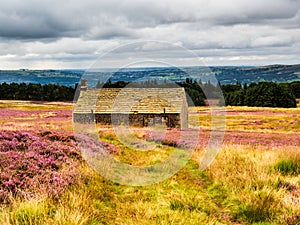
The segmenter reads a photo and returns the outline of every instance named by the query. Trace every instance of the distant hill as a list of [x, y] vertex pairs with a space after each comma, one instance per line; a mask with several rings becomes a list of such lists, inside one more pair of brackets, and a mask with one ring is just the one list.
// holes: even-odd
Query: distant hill
[[241, 83], [250, 83], [262, 81], [271, 81], [279, 83], [285, 82], [300, 81], [300, 64], [295, 65], [274, 65], [255, 67], [211, 67], [212, 71], [216, 74], [218, 80], [223, 84], [228, 84], [233, 83], [237, 81]]
[[29, 84], [27, 83], [46, 84], [56, 84], [68, 86], [74, 86], [76, 82], [77, 83], [78, 83], [81, 77], [84, 72], [83, 70], [29, 70], [24, 69], [20, 70], [0, 70], [0, 83], [6, 82], [7, 83], [24, 83]]
[[12, 70], [0, 70], [0, 83], [6, 82], [7, 83], [28, 83], [51, 84], [56, 84], [68, 86], [75, 86], [80, 80], [83, 75], [89, 79], [89, 83], [91, 86], [95, 86], [98, 80], [105, 81], [109, 78], [114, 82], [122, 80], [128, 82], [135, 81], [141, 79], [155, 79], [159, 81], [167, 80], [176, 82], [183, 81], [188, 77], [198, 81], [207, 82], [211, 74], [214, 74], [221, 84], [233, 84], [237, 82], [242, 83], [250, 83], [262, 81], [271, 81], [279, 83], [285, 82], [300, 81], [300, 64], [296, 65], [274, 65], [255, 67], [216, 66], [207, 68], [203, 67], [185, 67], [180, 69], [175, 67], [147, 68], [128, 68], [115, 72], [111, 72], [114, 70], [102, 70], [95, 72], [88, 71], [86, 75], [84, 70]]

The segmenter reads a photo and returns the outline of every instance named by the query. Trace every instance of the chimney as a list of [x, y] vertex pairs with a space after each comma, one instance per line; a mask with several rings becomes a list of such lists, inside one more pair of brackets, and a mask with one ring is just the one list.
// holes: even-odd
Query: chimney
[[88, 86], [88, 82], [87, 79], [81, 79], [80, 88], [81, 91], [83, 91], [87, 90]]

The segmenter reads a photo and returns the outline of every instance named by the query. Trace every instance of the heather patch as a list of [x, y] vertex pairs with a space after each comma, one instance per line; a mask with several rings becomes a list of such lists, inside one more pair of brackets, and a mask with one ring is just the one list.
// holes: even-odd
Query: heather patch
[[[271, 133], [251, 132], [234, 130], [230, 130], [225, 132], [223, 143], [226, 144], [244, 145], [257, 146], [264, 146], [270, 149], [274, 149], [279, 148], [283, 146], [300, 146], [300, 134], [293, 133], [289, 134], [275, 133]], [[196, 146], [201, 149], [207, 146], [211, 134], [210, 130], [203, 129], [199, 132], [198, 130], [194, 129], [189, 129], [180, 131], [175, 129], [171, 129], [166, 132], [166, 134], [162, 134], [157, 132], [143, 132], [143, 138], [149, 141], [154, 141], [159, 143], [168, 145], [175, 146], [189, 147]]]
[[26, 198], [35, 196], [38, 192], [40, 194], [44, 191], [49, 196], [55, 198], [59, 196], [67, 187], [78, 182], [79, 174], [78, 165], [81, 158], [80, 154], [77, 149], [76, 144], [73, 137], [64, 134], [49, 132], [51, 131], [37, 133], [24, 131], [10, 131], [2, 130], [0, 133], [0, 203], [9, 203], [12, 197], [22, 197]]
[[23, 110], [13, 108], [13, 109], [4, 108], [3, 110], [1, 107], [0, 114], [0, 129], [7, 130], [35, 130], [39, 129], [56, 130], [71, 130], [72, 116], [72, 110], [47, 110], [43, 109], [43, 110], [39, 109], [31, 110]]
[[171, 129], [167, 129], [164, 131], [154, 130], [142, 128], [143, 129], [135, 129], [133, 133], [138, 137], [138, 138], [143, 139], [149, 142], [156, 142], [157, 144], [166, 145], [171, 147], [192, 148], [199, 146], [203, 147], [207, 145], [209, 139], [209, 135], [203, 135], [202, 131], [200, 131], [196, 129], [182, 129], [182, 130], [177, 128]]

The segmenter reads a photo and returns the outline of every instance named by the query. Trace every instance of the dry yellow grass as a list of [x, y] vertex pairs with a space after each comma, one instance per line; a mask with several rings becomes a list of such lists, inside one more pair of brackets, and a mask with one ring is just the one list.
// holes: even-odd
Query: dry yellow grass
[[[248, 107], [242, 106], [240, 107], [228, 107], [224, 108], [225, 113], [226, 117], [226, 130], [238, 130], [259, 132], [272, 133], [299, 133], [300, 127], [300, 108], [291, 108], [287, 109], [281, 108], [270, 108]], [[196, 124], [205, 129], [211, 129], [211, 110], [206, 107], [196, 107], [189, 110], [193, 113], [189, 115], [189, 124], [192, 126]]]

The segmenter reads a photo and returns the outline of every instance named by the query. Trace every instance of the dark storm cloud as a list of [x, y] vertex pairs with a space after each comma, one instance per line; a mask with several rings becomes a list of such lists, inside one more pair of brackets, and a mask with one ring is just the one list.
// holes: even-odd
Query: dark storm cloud
[[32, 17], [30, 18], [26, 17], [28, 18], [12, 18], [7, 21], [8, 19], [4, 19], [0, 18], [0, 36], [6, 38], [29, 39], [49, 38], [58, 37], [64, 35], [68, 33], [66, 29], [64, 29], [58, 24], [52, 24], [47, 21], [44, 21], [44, 19], [36, 18]]
[[[158, 26], [163, 24], [184, 23], [207, 23], [211, 25], [225, 25], [230, 26], [235, 24], [246, 23], [244, 24], [263, 23], [269, 20], [283, 20], [293, 18], [296, 14], [299, 8], [299, 1], [285, 0], [254, 0], [250, 1], [240, 0], [215, 1], [217, 0], [189, 1], [129, 1], [93, 1], [89, 0], [85, 1], [78, 0], [68, 1], [38, 1], [30, 0], [24, 1], [13, 0], [1, 2], [0, 15], [0, 36], [8, 38], [25, 38], [23, 39], [86, 36], [90, 38], [110, 39], [116, 37], [130, 37], [132, 33], [137, 32], [141, 28]], [[96, 33], [92, 31], [96, 27], [103, 31]]]

